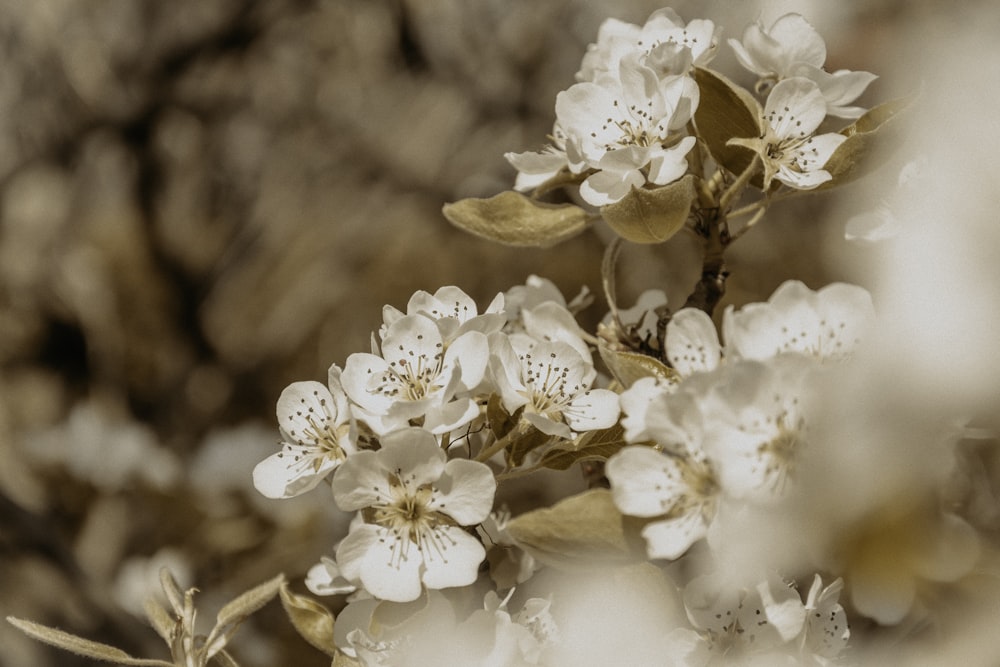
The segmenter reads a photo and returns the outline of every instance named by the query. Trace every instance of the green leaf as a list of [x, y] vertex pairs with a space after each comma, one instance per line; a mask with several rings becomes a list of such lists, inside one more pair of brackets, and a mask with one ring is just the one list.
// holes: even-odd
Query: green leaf
[[854, 123], [839, 133], [847, 137], [834, 152], [823, 168], [834, 178], [816, 189], [827, 189], [847, 183], [867, 174], [881, 164], [889, 155], [891, 147], [899, 141], [901, 123], [898, 116], [912, 103], [913, 95], [887, 102], [871, 109]]
[[311, 645], [331, 657], [336, 657], [338, 653], [333, 640], [335, 621], [333, 614], [323, 605], [308, 597], [294, 593], [286, 585], [282, 585], [279, 592], [282, 605], [292, 624], [302, 637]]
[[613, 504], [610, 491], [598, 487], [563, 500], [551, 507], [527, 512], [508, 522], [507, 531], [516, 543], [541, 562], [552, 567], [564, 569], [589, 568], [609, 564], [633, 562], [645, 558], [645, 549], [640, 537], [626, 533], [623, 517]]
[[645, 377], [653, 377], [672, 382], [676, 381], [679, 377], [678, 373], [655, 358], [651, 356], [632, 351], [615, 349], [604, 340], [600, 338], [598, 346], [599, 353], [609, 370], [618, 382], [626, 389], [639, 379]]
[[752, 94], [715, 71], [707, 69], [695, 68], [693, 74], [700, 90], [700, 101], [694, 117], [698, 135], [705, 143], [716, 162], [731, 172], [737, 174], [744, 173], [755, 154], [745, 148], [727, 144], [732, 138], [759, 138], [763, 132], [760, 123], [763, 113], [761, 107]]
[[132, 665], [144, 667], [173, 667], [173, 663], [152, 659], [141, 659], [135, 658], [117, 648], [97, 642], [91, 641], [66, 632], [29, 621], [8, 616], [6, 620], [27, 635], [39, 641], [79, 655], [101, 661], [124, 665]]
[[177, 627], [177, 619], [171, 616], [154, 597], [149, 597], [144, 602], [144, 609], [147, 617], [151, 624], [158, 634], [168, 645], [172, 643], [174, 633]]
[[272, 579], [245, 592], [222, 607], [217, 616], [217, 627], [228, 625], [241, 622], [248, 616], [261, 608], [277, 595], [280, 587], [285, 581], [283, 573]]
[[591, 431], [584, 434], [572, 442], [564, 442], [556, 444], [544, 453], [539, 462], [541, 466], [557, 470], [565, 470], [575, 463], [588, 460], [595, 460], [604, 461], [629, 443], [625, 442], [623, 428], [619, 423], [611, 428], [599, 431]]
[[655, 189], [641, 189], [633, 187], [629, 194], [617, 202], [601, 207], [601, 214], [615, 232], [625, 239], [635, 243], [648, 244], [664, 242], [678, 232], [684, 225], [688, 218], [692, 202], [695, 198], [694, 177], [689, 174], [675, 182]]
[[511, 414], [507, 412], [502, 403], [502, 397], [498, 394], [492, 394], [489, 398], [487, 404], [486, 415], [488, 424], [495, 438], [499, 439], [507, 435], [518, 423], [517, 419], [512, 418]]
[[515, 191], [507, 191], [486, 199], [469, 198], [443, 206], [443, 214], [451, 223], [471, 233], [486, 239], [513, 246], [548, 247], [568, 239], [583, 231], [588, 225], [590, 215], [580, 207], [570, 204], [550, 204], [533, 200]]
[[527, 454], [536, 449], [545, 445], [554, 437], [542, 432], [533, 426], [528, 425], [523, 434], [507, 446], [505, 452], [505, 459], [508, 466], [513, 467], [521, 466]]

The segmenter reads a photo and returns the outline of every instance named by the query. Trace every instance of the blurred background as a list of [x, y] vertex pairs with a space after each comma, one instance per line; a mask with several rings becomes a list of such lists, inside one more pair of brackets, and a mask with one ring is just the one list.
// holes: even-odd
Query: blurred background
[[[53, 625], [145, 657], [164, 657], [165, 649], [141, 617], [141, 600], [154, 589], [159, 566], [169, 565], [183, 585], [198, 585], [207, 615], [227, 598], [283, 570], [296, 583], [332, 546], [346, 524], [321, 490], [294, 501], [267, 501], [253, 490], [250, 470], [278, 446], [273, 407], [283, 387], [296, 380], [325, 379], [328, 366], [366, 348], [386, 303], [402, 308], [413, 291], [457, 284], [482, 304], [534, 273], [550, 278], [570, 297], [583, 286], [600, 293], [599, 262], [606, 237], [599, 228], [550, 250], [499, 247], [451, 228], [439, 211], [445, 202], [509, 190], [515, 178], [502, 153], [540, 149], [554, 119], [554, 95], [571, 84], [586, 46], [609, 15], [640, 24], [662, 3], [644, 0], [98, 0], [3, 0], [0, 4], [0, 512], [0, 612]], [[829, 48], [827, 67], [886, 73], [861, 100], [872, 105], [918, 87], [920, 71], [900, 69], [926, 27], [962, 21], [932, 1], [815, 2], [674, 2], [684, 19], [711, 18], [737, 39], [747, 22], [798, 10], [819, 28]], [[732, 249], [730, 290], [723, 305], [763, 299], [786, 278], [797, 277], [816, 287], [840, 277], [844, 216], [872, 203], [849, 190], [776, 207], [772, 217]], [[233, 653], [246, 665], [325, 665], [330, 661], [297, 638], [275, 604], [252, 619], [238, 634]], [[667, 288], [675, 305], [695, 281], [686, 248], [671, 245], [626, 250], [621, 299], [626, 303], [647, 287]], [[0, 623], [0, 664], [11, 667], [90, 664], [39, 645]], [[713, 65], [747, 84], [725, 43]], [[601, 298], [581, 316], [589, 328], [605, 313]]]

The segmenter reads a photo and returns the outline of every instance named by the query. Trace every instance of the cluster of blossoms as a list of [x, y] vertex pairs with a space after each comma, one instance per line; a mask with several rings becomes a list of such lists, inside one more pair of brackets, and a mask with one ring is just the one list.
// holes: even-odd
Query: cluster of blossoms
[[[591, 45], [576, 76], [579, 82], [557, 96], [552, 143], [539, 152], [507, 153], [507, 159], [518, 171], [515, 189], [525, 192], [541, 187], [564, 171], [580, 178], [580, 198], [596, 207], [620, 201], [634, 188], [672, 184], [689, 172], [688, 155], [697, 143], [690, 126], [700, 101], [700, 90], [693, 73], [709, 64], [718, 49], [721, 30], [708, 20], [694, 20], [687, 24], [670, 8], [655, 12], [642, 27], [610, 19], [601, 26], [596, 43]], [[764, 190], [769, 188], [773, 178], [795, 189], [810, 189], [832, 179], [823, 167], [846, 136], [834, 133], [816, 134], [825, 117], [858, 118], [865, 109], [851, 105], [876, 77], [868, 72], [825, 71], [826, 47], [821, 35], [799, 14], [787, 14], [767, 28], [755, 23], [744, 30], [742, 41], [728, 40], [740, 63], [761, 78], [755, 90], [768, 93], [763, 109], [758, 111], [759, 137], [733, 137], [731, 144], [744, 146], [758, 153], [765, 169]]]
[[[305, 577], [313, 595], [346, 595], [346, 605], [333, 623], [328, 611], [280, 592], [296, 627], [334, 659], [334, 665], [608, 665], [622, 653], [587, 655], [596, 642], [645, 641], [641, 621], [655, 619], [649, 657], [637, 650], [630, 665], [825, 665], [852, 663], [850, 617], [862, 616], [886, 627], [900, 623], [919, 607], [924, 590], [969, 574], [979, 558], [979, 534], [943, 497], [962, 431], [949, 413], [942, 434], [920, 433], [923, 422], [900, 435], [881, 424], [880, 408], [898, 417], [906, 411], [863, 386], [881, 331], [868, 290], [839, 281], [817, 290], [791, 279], [780, 285], [766, 302], [725, 307], [718, 328], [711, 315], [725, 293], [727, 247], [758, 221], [780, 189], [784, 198], [827, 184], [834, 187], [858, 174], [869, 141], [897, 110], [884, 107], [873, 117], [853, 104], [875, 76], [864, 72], [826, 71], [823, 38], [797, 13], [747, 27], [740, 40], [728, 40], [740, 64], [760, 78], [752, 94], [707, 67], [721, 44], [721, 32], [710, 20], [685, 22], [669, 8], [654, 13], [642, 26], [609, 19], [586, 53], [576, 83], [557, 96], [552, 144], [541, 151], [506, 155], [517, 170], [516, 193], [462, 202], [444, 211], [453, 223], [503, 243], [548, 245], [579, 231], [595, 216], [576, 205], [537, 201], [550, 188], [566, 187], [601, 214], [619, 236], [609, 244], [601, 271], [609, 312], [592, 336], [578, 324], [575, 313], [589, 303], [587, 293], [569, 302], [552, 283], [536, 276], [498, 295], [481, 311], [470, 296], [454, 286], [414, 294], [403, 311], [386, 305], [369, 350], [330, 367], [327, 382], [296, 381], [279, 396], [280, 451], [259, 462], [252, 474], [256, 488], [269, 499], [289, 499], [328, 483], [336, 506], [353, 515], [347, 534]], [[616, 304], [615, 271], [622, 242], [659, 243], [684, 229], [703, 241], [702, 274], [686, 302], [674, 310], [662, 290], [646, 290], [631, 309]], [[506, 507], [505, 482], [579, 465], [588, 489], [578, 487], [547, 505], [545, 500], [512, 515]], [[610, 632], [593, 618], [635, 599], [637, 609], [622, 609], [627, 625]], [[589, 608], [580, 590], [607, 576], [613, 595], [598, 594], [602, 608]], [[828, 117], [865, 120], [838, 133], [818, 133]], [[565, 591], [552, 583], [567, 572], [582, 574]], [[890, 233], [881, 223], [861, 236], [872, 240]], [[755, 217], [733, 230], [729, 220], [753, 213]], [[898, 464], [917, 450], [927, 460]], [[544, 489], [537, 496], [560, 497], [560, 490]], [[747, 205], [749, 187], [762, 196]]]

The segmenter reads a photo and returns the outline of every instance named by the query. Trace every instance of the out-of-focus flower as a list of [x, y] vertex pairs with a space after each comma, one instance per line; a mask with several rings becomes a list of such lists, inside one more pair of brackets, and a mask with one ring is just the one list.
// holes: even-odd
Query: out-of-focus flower
[[344, 578], [357, 583], [377, 598], [396, 601], [416, 600], [424, 586], [437, 589], [472, 584], [485, 554], [482, 544], [460, 527], [478, 524], [490, 514], [496, 485], [492, 472], [485, 464], [462, 459], [446, 460], [446, 455], [431, 434], [420, 428], [406, 428], [383, 436], [380, 451], [362, 451], [350, 457], [336, 472], [333, 481], [334, 498], [340, 508], [346, 511], [363, 510], [371, 515], [371, 523], [355, 525], [337, 548], [336, 559]]
[[510, 519], [510, 512], [504, 508], [490, 514], [476, 530], [485, 544], [490, 546], [487, 550], [487, 559], [490, 565], [489, 572], [499, 591], [508, 590], [528, 580], [541, 567], [535, 558], [518, 546], [507, 530], [507, 525]]
[[728, 496], [767, 502], [783, 496], [789, 491], [805, 434], [804, 395], [816, 363], [807, 357], [799, 355], [784, 355], [768, 362], [742, 361], [721, 366], [717, 374], [697, 376], [708, 385], [700, 394], [703, 398], [700, 402], [705, 428], [704, 449], [714, 464], [721, 484]]
[[279, 397], [277, 404], [277, 415], [282, 441], [282, 450], [259, 463], [253, 471], [254, 486], [265, 496], [271, 498], [287, 498], [299, 495], [315, 487], [356, 449], [355, 443], [356, 435], [348, 401], [340, 382], [340, 369], [335, 366], [330, 369], [328, 387], [316, 381], [296, 382], [286, 388]]
[[744, 31], [741, 42], [734, 39], [728, 41], [741, 65], [761, 77], [758, 90], [792, 77], [805, 77], [816, 84], [826, 104], [826, 114], [842, 118], [856, 118], [864, 114], [865, 108], [848, 105], [857, 99], [877, 76], [868, 72], [843, 70], [829, 73], [823, 69], [827, 53], [824, 39], [805, 18], [793, 12], [779, 17], [768, 29], [758, 22], [750, 25]]
[[972, 527], [957, 515], [937, 512], [923, 503], [902, 503], [898, 506], [888, 506], [861, 520], [854, 528], [853, 536], [848, 532], [840, 550], [839, 558], [852, 603], [856, 610], [884, 625], [893, 625], [903, 620], [917, 601], [919, 587], [930, 582], [955, 582], [970, 571], [980, 555], [979, 538]]
[[147, 598], [152, 597], [163, 603], [168, 603], [160, 583], [160, 572], [165, 567], [173, 573], [181, 586], [188, 587], [193, 583], [193, 574], [190, 561], [184, 553], [176, 549], [167, 547], [160, 550], [148, 557], [140, 556], [131, 557], [123, 562], [115, 579], [111, 592], [117, 604], [134, 615], [144, 617], [144, 604]]
[[619, 413], [618, 395], [607, 389], [590, 389], [597, 374], [589, 359], [585, 359], [570, 345], [561, 341], [536, 343], [524, 337], [495, 334], [489, 339], [492, 352], [490, 369], [505, 409], [511, 413], [523, 406], [525, 419], [544, 433], [569, 438], [572, 431], [580, 432], [611, 427], [617, 420]]
[[778, 287], [766, 303], [745, 304], [738, 312], [730, 305], [724, 313], [723, 326], [727, 358], [764, 359], [788, 352], [798, 352], [824, 360], [838, 360], [846, 358], [854, 351], [874, 322], [875, 314], [870, 294], [864, 288], [844, 283], [832, 283], [815, 292], [799, 281], [787, 281]]
[[826, 104], [818, 85], [803, 76], [783, 80], [772, 89], [765, 103], [763, 125], [764, 134], [758, 138], [734, 138], [728, 143], [746, 147], [757, 152], [764, 166], [763, 186], [766, 191], [775, 179], [795, 189], [812, 189], [832, 179], [832, 175], [823, 168], [838, 146], [846, 140], [846, 136], [836, 133], [814, 134], [826, 115]]
[[338, 618], [338, 646], [366, 667], [436, 667], [440, 665], [474, 665], [478, 667], [523, 667], [552, 664], [546, 661], [546, 650], [558, 639], [558, 630], [549, 611], [549, 601], [539, 598], [528, 599], [516, 614], [506, 609], [511, 595], [502, 600], [492, 591], [487, 593], [481, 608], [465, 612], [440, 591], [428, 591], [421, 599], [406, 605], [372, 601], [364, 601], [350, 605]]
[[909, 161], [900, 169], [897, 180], [897, 186], [877, 204], [875, 209], [855, 215], [846, 222], [845, 229], [845, 238], [850, 241], [877, 242], [896, 237], [904, 225], [901, 217], [907, 206], [911, 206], [915, 195], [923, 188], [929, 186], [928, 179], [927, 158], [921, 157]]
[[837, 581], [823, 589], [820, 577], [816, 575], [805, 605], [794, 587], [774, 576], [762, 580], [752, 587], [740, 591], [723, 577], [709, 574], [696, 577], [684, 588], [684, 604], [690, 621], [700, 635], [711, 664], [786, 665], [806, 665], [829, 664], [845, 646], [849, 633], [843, 609], [837, 601], [841, 581]]
[[106, 491], [118, 491], [133, 482], [140, 481], [160, 490], [169, 489], [179, 481], [182, 467], [173, 452], [159, 445], [152, 431], [143, 424], [110, 416], [99, 404], [92, 402], [75, 405], [64, 425], [33, 435], [25, 452], [31, 459], [49, 465], [61, 465], [72, 475]]
[[447, 343], [435, 321], [419, 313], [396, 318], [387, 328], [382, 343], [382, 354], [356, 353], [348, 356], [342, 376], [344, 390], [353, 403], [357, 418], [364, 421], [377, 433], [382, 434], [406, 426], [414, 419], [422, 419], [425, 429], [437, 434], [444, 433], [468, 423], [479, 415], [479, 407], [467, 393], [482, 381], [489, 356], [487, 337], [478, 331], [467, 331]]

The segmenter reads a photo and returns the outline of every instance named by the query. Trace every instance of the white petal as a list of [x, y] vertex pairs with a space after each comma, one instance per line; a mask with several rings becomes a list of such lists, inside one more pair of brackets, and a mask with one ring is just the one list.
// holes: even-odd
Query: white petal
[[696, 143], [695, 137], [685, 137], [675, 145], [664, 151], [657, 153], [650, 163], [648, 181], [658, 185], [665, 185], [680, 179], [688, 170], [686, 155]]
[[619, 395], [612, 391], [604, 389], [592, 389], [582, 393], [572, 400], [567, 408], [563, 412], [563, 417], [572, 430], [578, 432], [610, 428], [617, 422], [620, 412]]
[[479, 541], [460, 528], [453, 526], [437, 526], [434, 530], [435, 536], [433, 540], [425, 541], [423, 547], [423, 561], [424, 569], [422, 575], [423, 582], [429, 589], [438, 589], [471, 585], [477, 579], [479, 566], [485, 558], [485, 549]]
[[467, 526], [483, 522], [489, 515], [493, 505], [496, 483], [492, 470], [486, 464], [463, 459], [453, 459], [446, 464], [444, 472], [434, 486], [437, 493], [429, 506], [434, 509], [450, 516], [460, 525]]
[[332, 481], [332, 488], [335, 501], [339, 508], [345, 511], [355, 511], [377, 504], [389, 494], [387, 473], [379, 465], [374, 451], [366, 450], [352, 454], [337, 470]]
[[695, 308], [683, 308], [675, 313], [667, 325], [665, 345], [667, 356], [674, 368], [685, 377], [693, 373], [710, 371], [717, 367], [721, 359], [721, 348], [715, 326], [710, 317], [702, 310]]
[[[823, 65], [826, 59], [826, 49], [824, 40], [815, 28], [799, 14], [789, 13], [777, 19], [768, 30], [769, 35], [781, 45], [784, 63], [806, 63], [819, 67]], [[786, 71], [778, 72], [784, 75]]]
[[693, 511], [671, 519], [651, 523], [643, 528], [642, 534], [647, 543], [647, 553], [650, 558], [660, 558], [672, 560], [679, 558], [697, 541], [705, 536], [707, 532], [707, 525], [699, 511]]
[[430, 408], [426, 412], [423, 428], [433, 434], [440, 435], [454, 430], [469, 423], [479, 416], [481, 411], [479, 406], [472, 398], [463, 398]]
[[436, 438], [423, 428], [410, 427], [395, 431], [381, 438], [382, 447], [376, 454], [379, 466], [385, 472], [402, 471], [404, 477], [414, 485], [418, 485], [435, 482], [441, 475], [445, 467], [446, 455], [442, 450]]
[[591, 175], [580, 184], [580, 195], [589, 204], [600, 207], [619, 201], [627, 195], [633, 187], [640, 189], [646, 180], [642, 173], [637, 169], [626, 171], [598, 171]]
[[642, 517], [658, 516], [666, 513], [690, 491], [684, 479], [682, 466], [677, 459], [644, 446], [630, 446], [624, 448], [608, 459], [605, 471], [611, 485], [614, 503], [623, 514]]
[[336, 557], [344, 577], [352, 581], [360, 581], [364, 588], [376, 598], [398, 602], [417, 600], [422, 590], [420, 575], [422, 559], [415, 543], [409, 542], [404, 545], [398, 541], [386, 529], [370, 524], [364, 524], [353, 529], [338, 547]]
[[555, 421], [547, 416], [532, 412], [525, 412], [522, 417], [540, 431], [546, 434], [560, 437], [566, 439], [572, 439], [572, 434], [569, 426], [563, 423]]
[[[272, 455], [257, 464], [253, 471], [253, 482], [256, 489], [266, 497], [274, 499], [283, 499], [296, 496], [315, 488], [341, 461], [323, 457], [318, 459], [312, 456], [303, 448], [290, 445], [286, 445], [281, 452]], [[314, 464], [318, 460], [321, 465], [317, 468]]]
[[817, 84], [804, 77], [795, 77], [779, 81], [769, 94], [764, 109], [764, 116], [778, 138], [783, 140], [804, 138], [814, 132], [826, 116], [826, 101]]
[[445, 354], [443, 367], [447, 368], [456, 363], [460, 366], [461, 372], [460, 381], [463, 389], [473, 389], [482, 381], [490, 356], [490, 351], [487, 336], [477, 331], [470, 331], [461, 335], [450, 344]]

